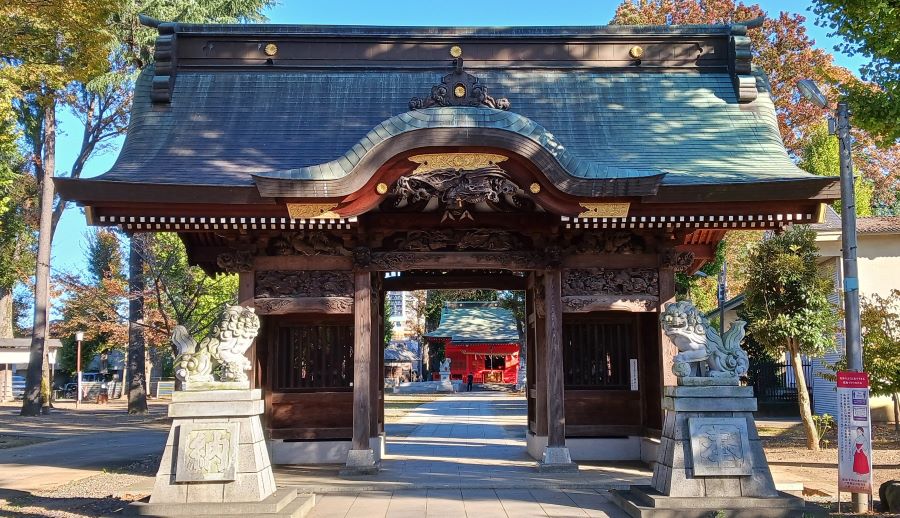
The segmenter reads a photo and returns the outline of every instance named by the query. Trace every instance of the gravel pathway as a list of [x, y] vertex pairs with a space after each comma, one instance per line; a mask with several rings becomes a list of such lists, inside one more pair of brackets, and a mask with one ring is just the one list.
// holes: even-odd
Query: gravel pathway
[[2, 498], [4, 492], [0, 489], [0, 515], [12, 518], [40, 517], [63, 518], [78, 518], [106, 516], [121, 509], [130, 502], [142, 498], [147, 495], [128, 495], [123, 493], [130, 487], [155, 475], [159, 462], [159, 456], [153, 455], [142, 459], [123, 468], [76, 480], [50, 490], [38, 491], [30, 495], [12, 495]]

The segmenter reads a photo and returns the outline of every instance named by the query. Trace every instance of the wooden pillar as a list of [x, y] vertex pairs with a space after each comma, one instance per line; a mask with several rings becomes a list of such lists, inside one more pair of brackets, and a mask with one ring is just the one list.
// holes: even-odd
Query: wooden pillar
[[372, 295], [371, 314], [372, 315], [370, 352], [370, 385], [369, 389], [370, 399], [370, 435], [376, 441], [380, 434], [379, 423], [379, 416], [381, 391], [383, 387], [384, 373], [382, 349], [384, 333], [383, 319], [384, 303], [384, 296], [379, 278], [372, 285], [373, 291]]
[[353, 421], [352, 450], [369, 450], [371, 402], [370, 385], [371, 341], [372, 337], [371, 290], [371, 278], [369, 272], [354, 272], [354, 369], [353, 392]]
[[[547, 407], [547, 375], [546, 352], [546, 333], [545, 302], [543, 298], [544, 289], [537, 289], [537, 283], [543, 283], [543, 277], [535, 274], [535, 287], [533, 291], [534, 317], [534, 354], [531, 361], [534, 365], [535, 383], [535, 419], [536, 427], [535, 434], [542, 437], [546, 437], [548, 428]], [[542, 300], [536, 300], [539, 295]], [[541, 309], [536, 308], [539, 304]]]
[[563, 377], [562, 334], [561, 274], [559, 270], [552, 270], [545, 273], [544, 278], [545, 304], [545, 353], [546, 385], [547, 423], [548, 448], [565, 448], [564, 382]]
[[546, 372], [547, 442], [539, 468], [543, 471], [577, 471], [578, 467], [573, 463], [568, 449], [565, 444], [565, 419], [564, 400], [565, 396], [562, 337], [561, 270], [555, 269], [545, 272], [543, 280], [545, 321], [544, 326], [544, 340], [545, 352], [543, 356]]
[[[239, 273], [238, 305], [246, 307], [255, 308], [255, 271], [251, 270], [252, 271]], [[261, 369], [258, 363], [257, 344], [260, 341], [258, 336], [252, 343], [246, 354], [251, 364], [251, 370], [249, 374], [250, 388], [260, 388]]]
[[[657, 333], [659, 338], [660, 368], [660, 381], [661, 387], [677, 385], [677, 380], [675, 375], [672, 371], [673, 361], [674, 356], [678, 352], [677, 348], [663, 331], [661, 326], [657, 324]], [[675, 272], [673, 268], [669, 267], [659, 267], [659, 291], [660, 295], [659, 300], [658, 315], [663, 313], [667, 304], [675, 302]]]

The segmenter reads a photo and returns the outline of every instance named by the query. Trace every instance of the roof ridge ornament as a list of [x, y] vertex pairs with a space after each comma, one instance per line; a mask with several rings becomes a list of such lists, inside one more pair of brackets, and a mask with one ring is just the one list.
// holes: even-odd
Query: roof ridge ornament
[[464, 71], [464, 64], [461, 47], [455, 46], [451, 48], [450, 54], [454, 59], [454, 71], [444, 76], [440, 84], [433, 85], [429, 98], [412, 97], [409, 102], [409, 110], [415, 110], [436, 107], [459, 106], [468, 106], [477, 107], [484, 106], [501, 110], [509, 110], [511, 103], [507, 98], [500, 98], [496, 99], [488, 95], [488, 87], [480, 83], [478, 78]]

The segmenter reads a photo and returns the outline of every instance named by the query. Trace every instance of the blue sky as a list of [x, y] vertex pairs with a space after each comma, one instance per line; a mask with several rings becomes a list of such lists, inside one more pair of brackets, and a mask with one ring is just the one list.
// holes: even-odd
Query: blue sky
[[[460, 8], [453, 8], [456, 4], [436, 4], [415, 0], [392, 0], [385, 3], [368, 0], [316, 2], [286, 0], [266, 13], [271, 23], [373, 25], [502, 26], [529, 25], [602, 25], [609, 22], [619, 2], [610, 0], [561, 0], [554, 3], [531, 0], [512, 2], [480, 4], [467, 4]], [[54, 272], [83, 270], [84, 266], [86, 226], [83, 213], [78, 207], [70, 207], [63, 216], [54, 239], [52, 265]], [[765, 0], [758, 2], [770, 17], [776, 17], [780, 11], [797, 12], [807, 17], [806, 28], [818, 47], [831, 51], [836, 41], [827, 37], [827, 31], [814, 25], [814, 16], [807, 10], [810, 2], [793, 0]], [[58, 173], [66, 175], [79, 149], [81, 129], [77, 120], [67, 111], [60, 114], [60, 127], [63, 132], [58, 139], [57, 161]], [[97, 176], [109, 169], [117, 156], [122, 139], [120, 139], [104, 153], [95, 156], [86, 164], [84, 177]], [[838, 64], [857, 71], [862, 62], [859, 58], [835, 55]]]

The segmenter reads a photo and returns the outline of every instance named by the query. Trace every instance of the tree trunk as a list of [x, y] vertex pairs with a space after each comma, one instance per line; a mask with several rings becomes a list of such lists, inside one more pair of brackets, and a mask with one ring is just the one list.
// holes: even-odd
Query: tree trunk
[[14, 338], [14, 325], [15, 315], [13, 305], [13, 292], [11, 288], [4, 287], [0, 287], [0, 338]]
[[44, 359], [46, 355], [46, 335], [48, 324], [49, 283], [52, 235], [51, 225], [54, 197], [54, 186], [52, 180], [54, 169], [56, 128], [55, 101], [44, 108], [43, 126], [42, 130], [43, 144], [40, 170], [40, 215], [38, 249], [36, 265], [34, 299], [34, 312], [31, 347], [22, 408], [20, 414], [24, 416], [38, 416], [41, 412], [42, 406], [41, 387]]
[[129, 308], [129, 341], [127, 354], [128, 386], [128, 414], [144, 414], [148, 412], [147, 402], [145, 362], [145, 344], [143, 328], [144, 298], [144, 291], [145, 285], [143, 272], [140, 247], [142, 243], [142, 237], [139, 233], [131, 236], [129, 260], [129, 289], [130, 293]]
[[803, 370], [802, 361], [798, 346], [793, 343], [789, 343], [788, 348], [791, 358], [791, 362], [794, 374], [801, 419], [807, 436], [807, 448], [814, 451], [820, 451], [819, 438], [812, 417], [810, 401]]
[[894, 415], [894, 419], [895, 431], [900, 432], [900, 394], [896, 393], [892, 393]]

